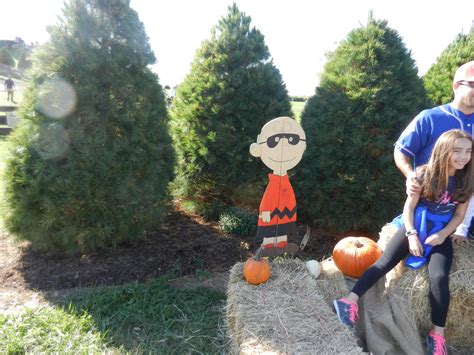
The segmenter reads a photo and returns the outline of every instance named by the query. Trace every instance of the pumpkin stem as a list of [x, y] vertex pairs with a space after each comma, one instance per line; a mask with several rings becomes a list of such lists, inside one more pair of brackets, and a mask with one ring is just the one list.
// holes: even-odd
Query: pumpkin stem
[[355, 247], [360, 248], [364, 246], [364, 244], [360, 242], [360, 241], [356, 239], [354, 243]]
[[260, 248], [258, 249], [254, 258], [256, 261], [260, 260], [262, 256], [263, 249], [262, 247], [258, 247]]

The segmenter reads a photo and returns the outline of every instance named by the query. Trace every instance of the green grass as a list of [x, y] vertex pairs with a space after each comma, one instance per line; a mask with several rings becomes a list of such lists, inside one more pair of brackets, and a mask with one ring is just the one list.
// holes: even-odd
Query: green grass
[[20, 314], [14, 316], [10, 315], [6, 316], [0, 314], [0, 349], [6, 353], [11, 354], [22, 354], [26, 352], [30, 352], [37, 353], [41, 352], [74, 353], [80, 353], [85, 354], [102, 352], [107, 349], [107, 344], [105, 338], [105, 334], [98, 331], [91, 316], [86, 313], [80, 314], [74, 314], [60, 308], [43, 308], [41, 309], [27, 309]]
[[102, 288], [73, 296], [65, 301], [64, 306], [31, 310], [19, 315], [0, 316], [0, 349], [11, 349], [13, 353], [54, 351], [61, 353], [89, 353], [98, 352], [180, 354], [199, 353], [213, 354], [223, 352], [226, 345], [223, 333], [220, 329], [222, 321], [222, 307], [226, 296], [216, 291], [204, 288], [192, 289], [178, 289], [166, 283], [163, 278], [150, 283]]
[[305, 102], [293, 101], [291, 101], [291, 106], [294, 116], [294, 118], [298, 121], [300, 121], [302, 112], [303, 112], [304, 108]]

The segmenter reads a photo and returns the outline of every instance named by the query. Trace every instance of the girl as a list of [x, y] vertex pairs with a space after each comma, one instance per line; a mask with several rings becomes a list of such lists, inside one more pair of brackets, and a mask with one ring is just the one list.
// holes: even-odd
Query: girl
[[[418, 237], [419, 232], [415, 228], [415, 208], [424, 208], [432, 214], [438, 216], [447, 216], [446, 221], [437, 232], [428, 233], [425, 243], [426, 247], [432, 247], [431, 253], [427, 256], [428, 270], [431, 285], [430, 290], [431, 319], [433, 326], [427, 337], [428, 354], [447, 354], [444, 333], [450, 297], [449, 286], [449, 273], [453, 256], [452, 240], [450, 236], [463, 219], [469, 197], [472, 191], [472, 170], [471, 157], [473, 142], [468, 134], [460, 130], [450, 130], [441, 135], [436, 143], [428, 164], [420, 167], [416, 171], [421, 187], [421, 191], [419, 195], [408, 196], [403, 209], [403, 219], [404, 225], [394, 235], [388, 244], [383, 254], [359, 279], [348, 296], [333, 301], [334, 307], [341, 323], [352, 328], [358, 317], [358, 299], [382, 277], [400, 262], [408, 254], [419, 257], [423, 256], [423, 247]], [[457, 243], [459, 238], [453, 238]]]

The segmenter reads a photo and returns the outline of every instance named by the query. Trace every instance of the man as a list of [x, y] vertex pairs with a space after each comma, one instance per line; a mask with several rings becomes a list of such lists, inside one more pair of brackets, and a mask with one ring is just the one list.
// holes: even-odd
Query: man
[[15, 85], [12, 79], [11, 80], [11, 76], [8, 76], [8, 78], [4, 83], [5, 90], [7, 91], [7, 101], [11, 101], [14, 102], [13, 96], [14, 92]]
[[264, 125], [257, 139], [256, 143], [252, 143], [250, 147], [250, 154], [255, 157], [259, 157], [265, 165], [273, 171], [269, 176], [269, 182], [260, 204], [257, 236], [263, 237], [263, 255], [273, 255], [282, 252], [295, 252], [298, 248], [295, 244], [287, 242], [287, 234], [294, 232], [296, 220], [296, 202], [294, 192], [288, 177], [287, 172], [299, 163], [306, 148], [305, 134], [299, 123], [288, 117], [280, 117], [270, 121]]
[[[474, 60], [459, 67], [456, 71], [452, 86], [454, 93], [454, 99], [451, 103], [425, 110], [418, 114], [406, 128], [396, 142], [394, 152], [394, 159], [397, 167], [406, 177], [407, 195], [419, 193], [421, 188], [416, 179], [415, 169], [419, 166], [426, 164], [430, 157], [434, 145], [441, 134], [451, 129], [462, 129], [474, 137]], [[471, 198], [464, 220], [453, 235], [466, 237], [473, 215], [474, 199]]]

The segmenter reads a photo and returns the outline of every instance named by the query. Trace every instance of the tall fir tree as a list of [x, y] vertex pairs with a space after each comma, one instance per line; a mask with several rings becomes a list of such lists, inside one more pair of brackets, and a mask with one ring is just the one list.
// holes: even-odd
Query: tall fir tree
[[167, 127], [168, 122], [164, 96], [157, 77], [147, 66], [155, 61], [143, 25], [127, 0], [73, 0], [65, 4], [62, 21], [48, 29], [52, 38], [37, 54], [34, 59], [31, 84], [26, 93], [20, 113], [24, 123], [15, 130], [11, 138], [13, 144], [12, 157], [8, 162], [6, 174], [6, 195], [8, 210], [6, 224], [9, 230], [21, 239], [31, 241], [34, 249], [72, 252], [94, 249], [117, 244], [123, 241], [136, 241], [148, 230], [157, 226], [165, 209], [168, 184], [173, 175], [174, 155]]
[[403, 129], [416, 113], [426, 105], [426, 95], [413, 60], [396, 31], [388, 27], [386, 21], [374, 20], [371, 14], [367, 26], [354, 29], [333, 53], [329, 54], [315, 94], [309, 100], [302, 115], [302, 124], [307, 136], [307, 150], [301, 164], [301, 170], [294, 182], [298, 203], [298, 212], [301, 217], [316, 223], [322, 227], [336, 231], [360, 230], [375, 231], [401, 211], [405, 196], [403, 180], [393, 161], [393, 144]]
[[1, 48], [0, 51], [0, 63], [3, 64], [13, 67], [15, 67], [15, 61], [9, 50], [6, 48]]
[[30, 58], [31, 54], [30, 51], [25, 51], [21, 56], [18, 62], [18, 69], [20, 69], [25, 70], [30, 68], [32, 64]]
[[171, 130], [178, 159], [177, 178], [174, 184], [176, 194], [193, 203], [194, 208], [212, 217], [216, 216], [223, 206], [233, 204], [251, 204], [248, 198], [255, 200], [260, 193], [253, 193], [260, 183], [264, 184], [265, 169], [249, 155], [249, 146], [256, 138], [262, 126], [272, 118], [291, 115], [291, 109], [287, 92], [280, 73], [273, 63], [261, 32], [251, 26], [251, 18], [240, 11], [235, 4], [229, 7], [228, 15], [220, 20], [212, 31], [210, 39], [203, 42], [194, 59], [190, 72], [178, 89], [171, 111]]
[[455, 39], [441, 54], [437, 59], [436, 63], [433, 64], [423, 77], [423, 81], [429, 97], [433, 102], [434, 105], [438, 105], [445, 104], [452, 101], [454, 97], [452, 85], [453, 78], [456, 70], [459, 66], [467, 62], [474, 60], [474, 26], [468, 34], [459, 34]]

